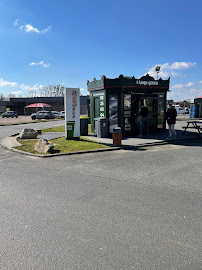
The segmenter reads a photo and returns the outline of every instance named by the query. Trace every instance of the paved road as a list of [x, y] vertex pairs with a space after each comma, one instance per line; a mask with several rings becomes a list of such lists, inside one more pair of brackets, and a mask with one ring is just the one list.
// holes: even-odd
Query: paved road
[[[43, 159], [23, 155], [0, 148], [0, 270], [65, 270], [69, 269], [96, 270], [146, 269], [150, 270], [175, 269], [202, 269], [202, 189], [201, 144], [178, 146], [169, 145], [133, 151], [121, 151], [58, 157]], [[14, 126], [18, 130], [22, 127]], [[1, 138], [3, 133], [1, 128]], [[51, 123], [42, 123], [46, 125]]]
[[65, 120], [56, 120], [58, 121], [53, 121], [43, 122], [27, 124], [17, 125], [4, 126], [0, 126], [0, 141], [4, 138], [11, 135], [21, 132], [22, 129], [25, 128], [29, 128], [42, 129], [47, 128], [64, 125], [65, 124]]

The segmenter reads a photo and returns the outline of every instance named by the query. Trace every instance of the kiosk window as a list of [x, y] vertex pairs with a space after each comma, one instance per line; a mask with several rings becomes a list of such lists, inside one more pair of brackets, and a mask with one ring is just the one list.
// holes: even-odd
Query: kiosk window
[[152, 98], [154, 99], [147, 98], [149, 99], [145, 99], [145, 104], [148, 108], [148, 111], [151, 112], [157, 112], [157, 97], [156, 99]]
[[109, 132], [111, 133], [113, 132], [113, 128], [118, 127], [118, 99], [117, 95], [109, 95]]
[[125, 131], [131, 131], [131, 94], [125, 94], [124, 97], [124, 125]]
[[124, 97], [124, 110], [131, 110], [131, 94], [125, 94]]

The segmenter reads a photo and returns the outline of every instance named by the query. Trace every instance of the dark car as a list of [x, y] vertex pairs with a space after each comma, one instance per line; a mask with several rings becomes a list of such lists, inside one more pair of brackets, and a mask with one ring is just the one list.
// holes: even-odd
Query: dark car
[[18, 117], [18, 113], [15, 111], [9, 111], [7, 112], [6, 112], [2, 114], [2, 118], [7, 117], [7, 118], [12, 117], [10, 118], [16, 117], [17, 118]]
[[45, 120], [50, 119], [54, 119], [55, 117], [55, 116], [52, 112], [48, 111], [39, 111], [39, 112], [31, 114], [31, 118], [32, 120], [39, 119], [47, 119]]

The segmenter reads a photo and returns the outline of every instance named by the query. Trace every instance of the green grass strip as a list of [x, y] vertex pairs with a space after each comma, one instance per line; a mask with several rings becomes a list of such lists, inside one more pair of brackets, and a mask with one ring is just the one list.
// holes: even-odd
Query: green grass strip
[[[102, 149], [111, 148], [108, 146], [103, 144], [88, 140], [84, 138], [80, 137], [80, 139], [78, 140], [66, 140], [65, 136], [60, 138], [56, 139], [50, 141], [54, 144], [54, 149], [52, 153], [50, 154], [57, 153], [65, 153], [81, 151], [86, 151], [91, 150]], [[18, 142], [22, 144], [22, 146], [15, 147], [16, 149], [27, 152], [37, 154], [42, 154], [47, 155], [51, 153], [43, 154], [45, 153], [39, 153], [34, 150], [34, 147], [38, 140], [33, 140], [17, 139]]]

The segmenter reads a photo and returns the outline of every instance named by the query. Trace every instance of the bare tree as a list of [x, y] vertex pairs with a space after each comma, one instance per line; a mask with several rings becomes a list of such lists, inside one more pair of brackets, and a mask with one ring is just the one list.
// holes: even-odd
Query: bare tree
[[60, 97], [64, 96], [64, 91], [65, 87], [60, 85], [60, 84], [56, 85], [53, 85], [45, 86], [40, 89], [40, 96], [43, 97]]
[[0, 93], [0, 101], [4, 101], [6, 99], [4, 95], [5, 94]]

